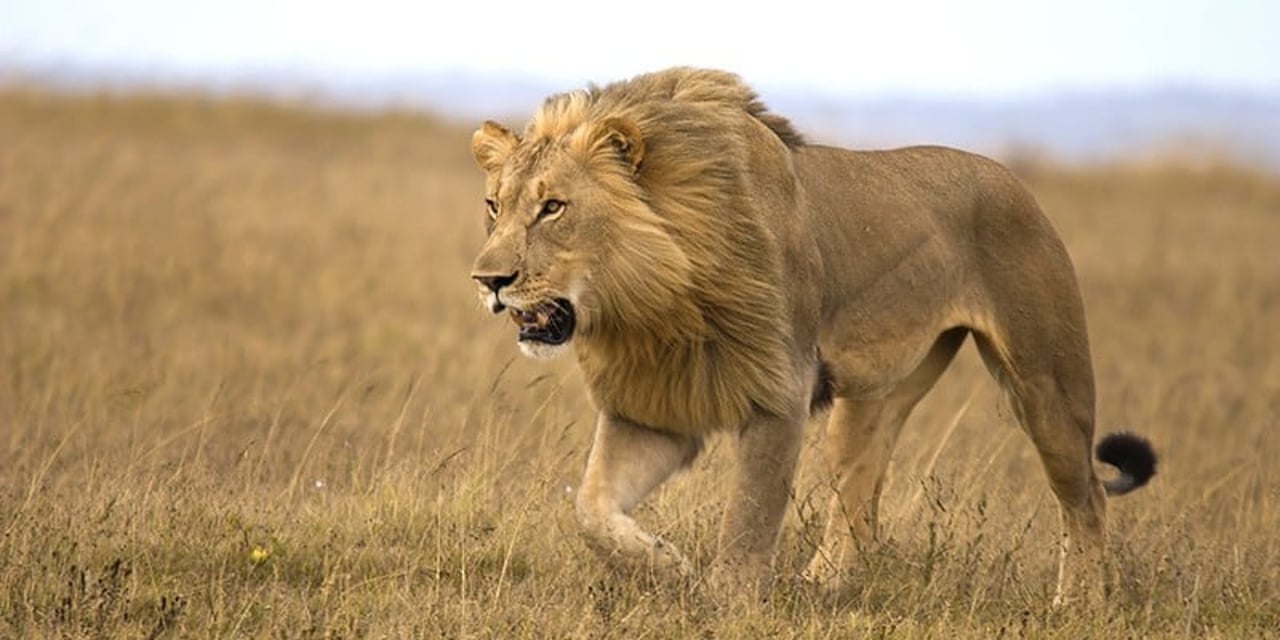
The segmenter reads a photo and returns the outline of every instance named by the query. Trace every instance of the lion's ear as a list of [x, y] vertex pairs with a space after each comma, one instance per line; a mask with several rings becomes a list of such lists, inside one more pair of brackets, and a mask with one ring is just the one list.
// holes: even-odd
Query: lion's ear
[[638, 171], [645, 152], [645, 145], [639, 128], [631, 121], [623, 118], [613, 117], [601, 122], [596, 132], [597, 143], [606, 143], [617, 155], [631, 166], [633, 171]]
[[519, 138], [506, 128], [492, 121], [487, 121], [472, 135], [472, 151], [478, 165], [487, 172], [492, 172], [499, 169], [519, 143]]

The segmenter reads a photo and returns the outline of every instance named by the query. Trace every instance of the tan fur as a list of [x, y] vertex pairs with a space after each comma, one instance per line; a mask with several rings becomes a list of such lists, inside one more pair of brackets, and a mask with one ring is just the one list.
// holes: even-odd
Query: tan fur
[[[1011, 395], [1020, 420], [1041, 453], [1071, 539], [1063, 550], [1094, 554], [1103, 542], [1104, 494], [1092, 468], [1093, 386], [1082, 306], [1068, 255], [1031, 196], [1007, 171], [985, 158], [939, 147], [864, 153], [806, 144], [785, 119], [767, 112], [752, 90], [728, 72], [678, 68], [548, 98], [521, 136], [488, 122], [472, 138], [477, 163], [487, 172], [487, 195], [498, 207], [472, 276], [514, 279], [497, 294], [481, 288], [486, 300], [524, 309], [557, 297], [571, 300], [579, 315], [572, 344], [601, 417], [576, 507], [587, 541], [612, 561], [687, 575], [693, 565], [676, 550], [643, 529], [627, 514], [645, 495], [696, 455], [703, 435], [724, 430], [739, 435], [739, 469], [722, 527], [712, 582], [765, 585], [791, 482], [821, 352], [835, 378], [836, 405], [828, 424], [828, 460], [835, 490], [826, 535], [806, 575], [836, 586], [854, 565], [855, 548], [874, 539], [879, 488], [899, 428], [916, 402], [927, 392], [970, 332], [989, 366]], [[566, 202], [563, 213], [540, 220], [537, 214], [549, 199]]]

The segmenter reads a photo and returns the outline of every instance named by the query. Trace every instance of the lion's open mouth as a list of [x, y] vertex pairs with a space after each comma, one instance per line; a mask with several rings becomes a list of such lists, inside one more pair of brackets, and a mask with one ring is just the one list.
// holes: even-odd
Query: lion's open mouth
[[560, 298], [539, 305], [530, 310], [510, 308], [510, 315], [519, 328], [518, 340], [536, 342], [553, 345], [563, 344], [572, 337], [576, 321], [572, 304], [566, 299]]

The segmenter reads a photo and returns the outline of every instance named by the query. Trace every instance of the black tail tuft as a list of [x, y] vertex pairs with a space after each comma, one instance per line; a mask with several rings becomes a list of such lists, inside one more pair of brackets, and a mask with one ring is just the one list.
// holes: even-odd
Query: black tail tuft
[[1126, 432], [1120, 432], [1107, 435], [1098, 442], [1095, 451], [1098, 460], [1119, 468], [1120, 478], [1103, 483], [1108, 495], [1122, 495], [1145, 485], [1156, 474], [1157, 457], [1153, 447], [1148, 440], [1138, 435]]
[[825, 411], [830, 408], [834, 400], [835, 386], [834, 375], [828, 363], [824, 360], [819, 360], [817, 379], [812, 392], [810, 407], [810, 414], [814, 415]]

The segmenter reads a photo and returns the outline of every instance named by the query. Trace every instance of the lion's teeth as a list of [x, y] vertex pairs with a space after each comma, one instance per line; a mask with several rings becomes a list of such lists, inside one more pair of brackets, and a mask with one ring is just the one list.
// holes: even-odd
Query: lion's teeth
[[542, 305], [531, 311], [511, 308], [509, 312], [513, 320], [518, 324], [526, 328], [532, 328], [543, 329], [550, 325], [555, 309], [546, 305]]
[[532, 312], [521, 310], [513, 310], [512, 314], [514, 319], [519, 323], [527, 325], [532, 324], [536, 321], [536, 315]]

